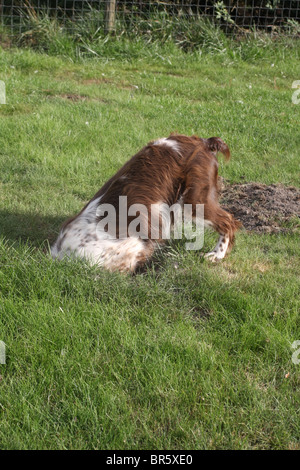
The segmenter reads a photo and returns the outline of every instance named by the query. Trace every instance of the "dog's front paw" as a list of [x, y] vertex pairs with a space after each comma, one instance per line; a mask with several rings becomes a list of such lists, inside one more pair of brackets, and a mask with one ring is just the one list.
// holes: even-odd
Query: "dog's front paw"
[[204, 255], [204, 258], [208, 259], [212, 262], [216, 262], [222, 259], [219, 255], [218, 257], [218, 253], [214, 251], [210, 252], [209, 252]]

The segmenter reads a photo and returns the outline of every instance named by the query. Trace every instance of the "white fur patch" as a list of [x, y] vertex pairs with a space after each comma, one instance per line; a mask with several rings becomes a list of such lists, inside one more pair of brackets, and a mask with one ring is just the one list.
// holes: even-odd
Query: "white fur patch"
[[204, 221], [204, 228], [211, 229], [215, 228], [214, 227], [213, 223], [210, 221], [206, 219]]
[[164, 138], [160, 138], [153, 143], [153, 145], [157, 145], [166, 146], [171, 148], [178, 153], [180, 153], [180, 148], [178, 142], [175, 141], [175, 140]]
[[218, 242], [216, 246], [213, 251], [206, 254], [205, 253], [205, 258], [210, 258], [212, 262], [213, 261], [220, 260], [224, 258], [226, 254], [228, 247], [229, 243], [229, 239], [228, 235], [220, 235]]
[[96, 212], [101, 198], [97, 198], [90, 203], [83, 212], [65, 227], [60, 233], [56, 242], [51, 249], [52, 257], [60, 259], [74, 256], [87, 259], [90, 264], [95, 265], [102, 266], [111, 271], [117, 270], [122, 271], [133, 271], [137, 264], [140, 256], [142, 256], [145, 250], [145, 246], [142, 240], [136, 237], [131, 237], [124, 239], [116, 239], [110, 238], [108, 233], [97, 228], [97, 219]]

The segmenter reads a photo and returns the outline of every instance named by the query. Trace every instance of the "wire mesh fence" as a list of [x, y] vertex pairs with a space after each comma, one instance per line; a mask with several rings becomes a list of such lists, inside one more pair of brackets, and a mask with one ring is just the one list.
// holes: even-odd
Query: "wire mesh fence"
[[22, 33], [33, 22], [41, 18], [53, 18], [68, 31], [72, 31], [77, 22], [85, 18], [92, 22], [94, 30], [104, 33], [135, 30], [142, 33], [152, 24], [158, 23], [162, 29], [166, 23], [194, 22], [206, 18], [216, 23], [227, 33], [233, 33], [237, 31], [248, 31], [252, 29], [274, 32], [284, 30], [288, 35], [292, 30], [294, 35], [300, 35], [300, 0], [226, 0], [222, 1], [202, 0], [164, 0], [160, 1], [148, 0], [0, 0], [0, 25], [12, 35]]

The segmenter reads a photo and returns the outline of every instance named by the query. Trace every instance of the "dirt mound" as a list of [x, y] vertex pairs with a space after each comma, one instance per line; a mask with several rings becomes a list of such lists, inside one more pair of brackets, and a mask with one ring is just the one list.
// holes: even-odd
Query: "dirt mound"
[[221, 179], [221, 197], [220, 199], [221, 205], [241, 221], [246, 229], [257, 232], [275, 233], [296, 231], [300, 226], [300, 190], [294, 187], [286, 187], [280, 184], [265, 185], [258, 183], [250, 183], [229, 185], [227, 182]]

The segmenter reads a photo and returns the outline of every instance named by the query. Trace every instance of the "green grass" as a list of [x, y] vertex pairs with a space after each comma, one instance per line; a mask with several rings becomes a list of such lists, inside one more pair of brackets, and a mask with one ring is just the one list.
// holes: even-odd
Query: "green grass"
[[[252, 181], [299, 186], [299, 106], [292, 104], [292, 82], [300, 78], [299, 47], [275, 46], [247, 56], [235, 53], [240, 46], [212, 54], [199, 51], [188, 54], [170, 46], [151, 45], [142, 52], [132, 42], [126, 53], [114, 54], [112, 42], [105, 54], [88, 59], [52, 56], [26, 50], [0, 51], [0, 79], [6, 82], [8, 104], [0, 106], [1, 133], [0, 138], [0, 340], [7, 344], [7, 364], [0, 367], [0, 448], [5, 449], [225, 449], [262, 449], [299, 448], [299, 365], [293, 364], [291, 343], [299, 339], [299, 239], [297, 234], [261, 235], [239, 232], [234, 250], [222, 263], [214, 265], [202, 260], [199, 253], [185, 251], [183, 243], [173, 244], [165, 250], [157, 265], [151, 265], [146, 273], [131, 277], [88, 267], [82, 262], [53, 262], [47, 252], [48, 243], [53, 241], [63, 220], [81, 209], [107, 178], [148, 141], [175, 131], [207, 137], [219, 134], [229, 145], [233, 154], [229, 165], [220, 164], [220, 173], [231, 182]], [[209, 250], [215, 242], [215, 234], [207, 234], [204, 249]]]

